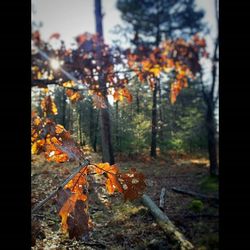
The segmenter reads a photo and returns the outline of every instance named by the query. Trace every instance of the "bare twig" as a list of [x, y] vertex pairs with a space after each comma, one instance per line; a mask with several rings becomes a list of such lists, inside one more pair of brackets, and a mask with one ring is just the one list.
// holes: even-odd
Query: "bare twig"
[[172, 188], [173, 191], [179, 193], [184, 194], [195, 197], [205, 200], [210, 200], [218, 202], [219, 198], [215, 196], [209, 196], [202, 194], [191, 191], [187, 191], [179, 188]]

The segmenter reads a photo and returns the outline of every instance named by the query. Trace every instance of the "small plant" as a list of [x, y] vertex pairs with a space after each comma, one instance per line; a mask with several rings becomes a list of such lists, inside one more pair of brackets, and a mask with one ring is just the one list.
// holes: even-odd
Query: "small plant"
[[198, 213], [202, 211], [204, 207], [204, 205], [202, 201], [200, 200], [192, 200], [191, 204], [189, 206], [190, 209], [194, 212]]
[[209, 177], [205, 177], [200, 183], [200, 187], [203, 192], [217, 192], [219, 187], [218, 186], [218, 177], [217, 177], [207, 176]]

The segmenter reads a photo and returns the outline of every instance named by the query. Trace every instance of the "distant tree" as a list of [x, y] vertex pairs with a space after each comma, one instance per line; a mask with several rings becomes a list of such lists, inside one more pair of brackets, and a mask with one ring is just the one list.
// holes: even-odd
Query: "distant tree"
[[[185, 35], [189, 37], [202, 30], [203, 26], [201, 20], [204, 15], [203, 11], [199, 11], [195, 10], [194, 0], [182, 0], [178, 1], [170, 0], [144, 0], [140, 1], [132, 0], [117, 0], [117, 8], [122, 12], [122, 19], [126, 21], [132, 28], [134, 35], [130, 42], [135, 45], [136, 50], [141, 46], [144, 46], [152, 48], [158, 48], [161, 41], [167, 38], [173, 38], [177, 36]], [[155, 80], [152, 96], [152, 118], [151, 141], [151, 149], [150, 154], [152, 157], [156, 157], [158, 118], [157, 105], [158, 101], [157, 94], [161, 95], [161, 81], [159, 75]], [[160, 111], [160, 119], [162, 119], [161, 109]]]
[[[111, 139], [111, 123], [109, 111], [109, 104], [107, 96], [107, 92], [106, 83], [104, 78], [101, 74], [100, 77], [100, 85], [102, 94], [104, 98], [104, 102], [106, 107], [101, 109], [100, 114], [101, 131], [102, 145], [102, 154], [103, 162], [108, 162], [113, 165], [115, 161], [113, 151], [113, 147]], [[104, 39], [103, 35], [102, 18], [103, 16], [101, 4], [101, 0], [95, 0], [95, 12], [96, 30], [97, 34], [99, 34], [102, 39]], [[100, 56], [99, 56], [101, 61], [102, 59], [102, 53], [103, 52], [99, 51]]]
[[204, 28], [204, 24], [201, 21], [204, 15], [203, 10], [196, 10], [195, 0], [143, 0], [139, 1], [135, 0], [117, 0], [117, 8], [121, 11], [122, 15], [121, 14], [122, 19], [128, 23], [132, 29], [134, 36], [130, 41], [137, 46], [141, 43], [146, 44], [155, 45], [157, 46], [161, 40], [187, 35], [190, 36], [200, 31]]
[[[211, 83], [206, 84], [203, 78], [203, 73], [201, 70], [200, 80], [202, 92], [206, 106], [206, 125], [207, 131], [208, 149], [210, 165], [210, 174], [213, 176], [218, 174], [218, 168], [217, 149], [216, 128], [215, 111], [219, 96], [218, 90], [218, 86], [215, 85], [218, 81], [218, 64], [219, 58], [218, 54], [219, 46], [219, 29], [218, 34], [216, 38], [215, 38], [213, 54], [211, 58], [212, 67], [211, 70]], [[217, 25], [217, 30], [219, 25], [218, 6], [218, 0], [215, 0], [215, 9]]]

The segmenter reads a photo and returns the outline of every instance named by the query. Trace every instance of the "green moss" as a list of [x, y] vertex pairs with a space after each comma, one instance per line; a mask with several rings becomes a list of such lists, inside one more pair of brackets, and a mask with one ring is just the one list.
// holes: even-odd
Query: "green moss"
[[202, 211], [204, 207], [204, 205], [202, 201], [200, 200], [192, 200], [191, 204], [190, 202], [189, 208], [193, 211], [197, 213]]
[[128, 220], [131, 216], [136, 215], [142, 215], [146, 213], [147, 211], [143, 206], [139, 205], [140, 206], [136, 205], [136, 207], [133, 203], [129, 202], [125, 202], [127, 203], [116, 204], [112, 206], [113, 212], [114, 210], [114, 215], [113, 219], [116, 221], [123, 221]]
[[200, 183], [200, 187], [202, 191], [207, 192], [217, 192], [219, 187], [218, 178], [219, 177], [214, 177], [208, 176], [204, 178]]

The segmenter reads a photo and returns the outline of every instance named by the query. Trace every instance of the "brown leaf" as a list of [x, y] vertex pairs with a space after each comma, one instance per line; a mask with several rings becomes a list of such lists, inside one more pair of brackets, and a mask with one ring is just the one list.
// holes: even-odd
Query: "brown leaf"
[[130, 169], [128, 173], [125, 173], [119, 174], [118, 179], [120, 183], [121, 183], [123, 188], [124, 198], [126, 200], [134, 200], [138, 198], [142, 195], [144, 190], [145, 190], [146, 186], [145, 182], [145, 178], [143, 174], [136, 171], [136, 169], [132, 169], [134, 168]]
[[86, 204], [81, 200], [77, 200], [75, 204], [74, 210], [71, 212], [67, 218], [68, 230], [69, 234], [69, 238], [76, 238], [77, 240], [81, 240], [85, 239], [89, 237], [89, 227], [88, 225], [89, 221], [89, 216], [86, 211], [87, 209]]

